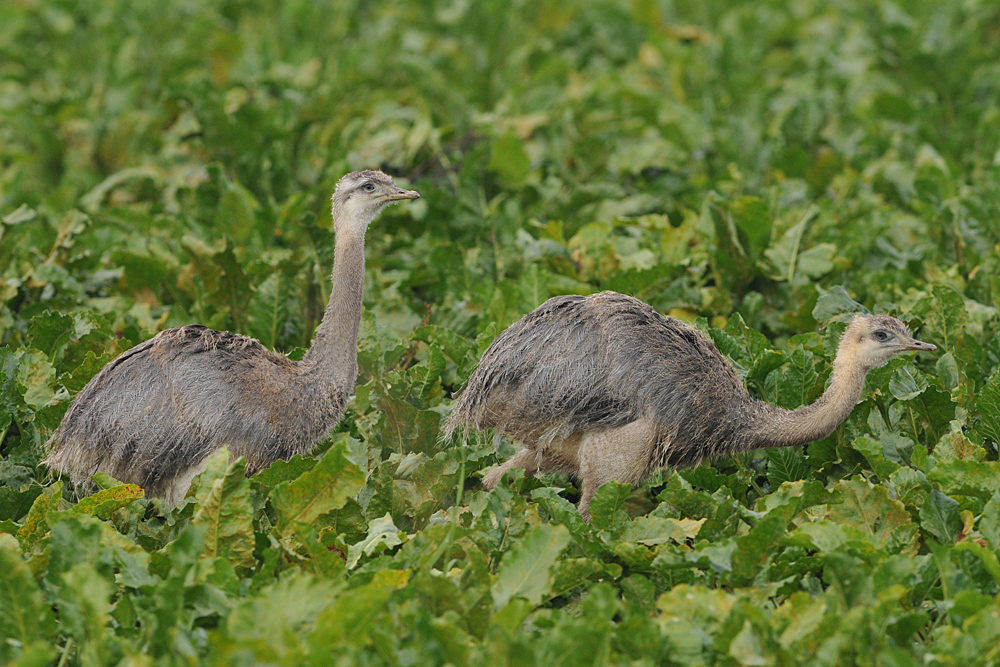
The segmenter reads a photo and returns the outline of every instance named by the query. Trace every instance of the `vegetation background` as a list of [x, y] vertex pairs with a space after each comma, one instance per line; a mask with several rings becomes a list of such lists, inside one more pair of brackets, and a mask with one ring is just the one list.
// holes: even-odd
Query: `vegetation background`
[[[1000, 665], [1000, 333], [1000, 6], [989, 0], [747, 0], [742, 2], [455, 0], [449, 2], [268, 0], [17, 0], [0, 4], [0, 586], [0, 662], [18, 665], [850, 665]], [[802, 449], [761, 452], [657, 476], [641, 488], [607, 484], [593, 502], [591, 526], [575, 513], [576, 491], [565, 477], [522, 478], [487, 495], [476, 482], [481, 471], [512, 453], [512, 444], [485, 434], [464, 443], [438, 441], [440, 420], [486, 345], [507, 325], [554, 294], [621, 290], [708, 331], [758, 396], [789, 408], [813, 401], [823, 391], [844, 318], [867, 311], [899, 315], [940, 351], [897, 360], [869, 376], [863, 400], [833, 436]], [[45, 444], [73, 396], [107, 361], [163, 328], [193, 322], [243, 332], [294, 356], [309, 344], [329, 291], [332, 244], [328, 196], [343, 172], [380, 166], [423, 194], [421, 201], [387, 211], [371, 228], [358, 387], [347, 417], [314, 457], [298, 458], [246, 479], [239, 463], [215, 458], [184, 504], [167, 514], [134, 487], [99, 476], [102, 491], [79, 502], [40, 465]]]

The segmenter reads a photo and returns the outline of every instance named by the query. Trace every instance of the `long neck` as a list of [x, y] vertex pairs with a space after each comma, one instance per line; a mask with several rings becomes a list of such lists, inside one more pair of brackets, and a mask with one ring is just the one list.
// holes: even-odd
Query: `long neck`
[[355, 382], [357, 373], [357, 345], [362, 308], [365, 269], [364, 246], [364, 233], [355, 231], [346, 226], [336, 233], [331, 295], [328, 305], [312, 346], [303, 359], [303, 369], [330, 383], [350, 392]]
[[794, 410], [786, 410], [761, 403], [757, 405], [756, 415], [752, 421], [751, 435], [753, 448], [795, 446], [809, 443], [824, 438], [834, 431], [850, 414], [862, 393], [866, 372], [856, 364], [850, 355], [843, 355], [843, 348], [835, 361], [832, 381], [823, 395], [813, 404]]

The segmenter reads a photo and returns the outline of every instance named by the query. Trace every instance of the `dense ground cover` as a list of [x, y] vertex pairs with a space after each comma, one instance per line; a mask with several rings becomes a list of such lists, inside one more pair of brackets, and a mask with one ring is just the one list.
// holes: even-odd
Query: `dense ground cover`
[[[1000, 10], [993, 2], [772, 1], [720, 2], [457, 0], [448, 3], [227, 0], [25, 0], [0, 4], [0, 650], [0, 661], [21, 665], [316, 664], [1000, 665], [1000, 333]], [[593, 501], [591, 526], [575, 514], [576, 491], [564, 477], [527, 478], [485, 494], [478, 473], [514, 451], [508, 441], [439, 441], [438, 426], [480, 353], [501, 329], [553, 294], [625, 291], [708, 331], [758, 396], [788, 408], [815, 400], [828, 381], [837, 338], [849, 314], [868, 311], [898, 315], [939, 351], [900, 359], [870, 375], [860, 404], [833, 436], [799, 450], [761, 452], [658, 476], [640, 488], [607, 484]], [[297, 354], [309, 343], [328, 294], [332, 247], [327, 198], [340, 174], [380, 166], [425, 195], [418, 203], [388, 210], [371, 230], [358, 387], [347, 416], [315, 457], [293, 459], [247, 480], [238, 463], [216, 458], [183, 505], [168, 513], [134, 487], [100, 477], [101, 492], [79, 502], [40, 465], [46, 441], [74, 395], [104, 363], [162, 328], [192, 322], [249, 333], [275, 349]]]

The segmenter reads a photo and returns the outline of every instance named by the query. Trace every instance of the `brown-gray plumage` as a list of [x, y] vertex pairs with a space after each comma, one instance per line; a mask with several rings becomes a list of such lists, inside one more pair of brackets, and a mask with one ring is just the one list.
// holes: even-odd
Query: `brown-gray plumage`
[[248, 476], [277, 460], [308, 452], [340, 419], [356, 379], [358, 337], [364, 281], [364, 237], [368, 226], [384, 207], [399, 200], [419, 198], [418, 192], [401, 189], [382, 171], [359, 171], [342, 177], [331, 200], [335, 234], [335, 256], [330, 300], [311, 349], [299, 363], [272, 352], [252, 338], [193, 325], [170, 329], [131, 349], [106, 366], [75, 398], [55, 435], [55, 445], [46, 462], [54, 470], [68, 474], [77, 487], [88, 485], [90, 475], [103, 471], [122, 481], [141, 485], [151, 496], [165, 496], [169, 505], [176, 505], [184, 496], [194, 475], [201, 471], [208, 456], [226, 444], [236, 456], [246, 456]]
[[611, 291], [589, 296], [560, 296], [549, 300], [504, 331], [487, 349], [445, 424], [448, 436], [461, 426], [500, 431], [523, 444], [519, 453], [484, 477], [484, 487], [493, 489], [506, 471], [523, 467], [529, 476], [538, 471], [562, 471], [581, 479], [580, 511], [587, 518], [590, 501], [599, 486], [609, 480], [637, 484], [659, 467], [697, 465], [700, 461], [752, 449], [806, 444], [829, 435], [850, 413], [860, 396], [867, 371], [908, 350], [935, 350], [935, 346], [915, 340], [904, 323], [889, 316], [858, 317], [847, 327], [840, 344], [829, 389], [814, 404], [794, 410], [781, 409], [750, 397], [732, 366], [708, 339], [687, 324], [662, 315], [640, 300]]

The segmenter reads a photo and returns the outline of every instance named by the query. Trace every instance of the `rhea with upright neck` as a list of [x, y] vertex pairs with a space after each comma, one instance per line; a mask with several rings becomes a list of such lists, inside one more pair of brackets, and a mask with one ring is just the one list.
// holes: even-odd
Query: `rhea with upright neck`
[[363, 171], [349, 174], [340, 181], [332, 198], [332, 213], [335, 235], [335, 245], [331, 295], [323, 318], [312, 346], [303, 359], [303, 369], [308, 372], [318, 372], [328, 377], [331, 382], [342, 386], [353, 383], [357, 373], [357, 344], [362, 308], [365, 272], [364, 244], [367, 227], [385, 206], [401, 200], [419, 198], [418, 192], [397, 188], [390, 178], [381, 172]]
[[47, 461], [53, 471], [67, 473], [78, 488], [87, 489], [91, 474], [105, 472], [120, 480], [141, 485], [149, 495], [165, 496], [169, 505], [177, 505], [211, 453], [226, 444], [234, 455], [246, 457], [248, 476], [278, 460], [309, 452], [340, 421], [357, 376], [357, 349], [365, 275], [365, 235], [369, 225], [387, 205], [420, 196], [417, 192], [397, 187], [391, 178], [379, 170], [348, 173], [338, 182], [331, 202], [336, 245], [330, 298], [312, 347], [300, 363], [271, 351], [254, 339], [193, 324], [168, 330], [126, 352], [98, 373], [74, 399], [54, 438], [55, 445]]

